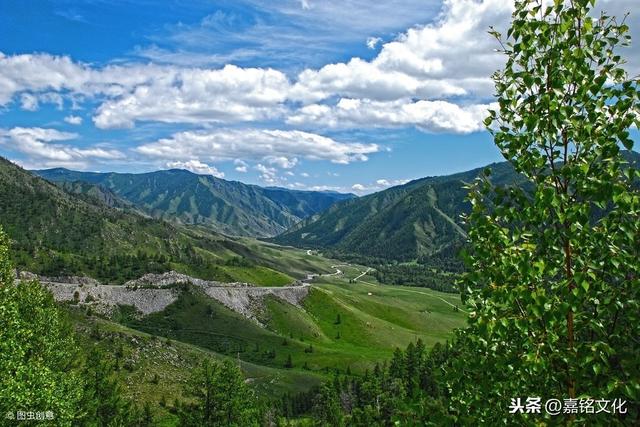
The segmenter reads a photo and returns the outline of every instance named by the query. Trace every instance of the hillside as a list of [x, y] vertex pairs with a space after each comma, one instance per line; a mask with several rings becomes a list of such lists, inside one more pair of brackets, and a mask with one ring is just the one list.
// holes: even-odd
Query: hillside
[[12, 241], [12, 257], [17, 268], [45, 275], [85, 275], [111, 283], [119, 284], [147, 273], [157, 273], [175, 270], [202, 278], [225, 281], [249, 281], [256, 284], [284, 284], [311, 271], [318, 271], [318, 267], [281, 250], [276, 258], [267, 246], [261, 246], [216, 234], [208, 230], [196, 227], [188, 228], [144, 216], [127, 207], [119, 208], [124, 202], [106, 190], [90, 185], [74, 183], [63, 185], [64, 189], [32, 174], [4, 159], [0, 159], [0, 223]]
[[[339, 202], [321, 214], [304, 221], [271, 240], [276, 243], [304, 248], [322, 249], [333, 254], [361, 259], [368, 257], [380, 261], [389, 260], [405, 262], [416, 261], [436, 266], [449, 266], [457, 260], [456, 254], [465, 240], [464, 225], [461, 220], [461, 215], [469, 212], [470, 206], [466, 201], [467, 191], [464, 186], [480, 175], [486, 167], [447, 176], [424, 178], [360, 198]], [[488, 165], [492, 172], [490, 179], [495, 185], [522, 185], [525, 179], [518, 175], [507, 162]], [[626, 150], [623, 155], [627, 161], [637, 166], [640, 159], [640, 153]]]
[[296, 191], [278, 188], [264, 188], [239, 182], [225, 180], [211, 176], [199, 175], [183, 170], [169, 170], [140, 174], [98, 173], [79, 172], [58, 168], [33, 172], [52, 182], [83, 182], [100, 186], [111, 191], [120, 198], [132, 204], [149, 215], [158, 218], [177, 221], [184, 224], [198, 224], [229, 235], [263, 237], [274, 236], [286, 230], [303, 219], [322, 212], [337, 201], [351, 199], [355, 195], [330, 192]]
[[[389, 260], [408, 261], [433, 257], [458, 247], [464, 241], [465, 233], [460, 218], [467, 210], [465, 183], [469, 183], [482, 172], [483, 168], [448, 176], [424, 178], [357, 199], [337, 203], [325, 212], [306, 221], [273, 239], [276, 243], [309, 248], [331, 249], [336, 252]], [[491, 165], [494, 181], [500, 184], [517, 182], [517, 176], [509, 165], [502, 163]]]

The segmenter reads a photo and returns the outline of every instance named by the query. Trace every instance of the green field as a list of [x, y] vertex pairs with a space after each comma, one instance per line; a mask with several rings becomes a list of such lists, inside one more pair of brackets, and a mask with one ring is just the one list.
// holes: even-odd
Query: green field
[[[372, 367], [377, 362], [389, 358], [396, 347], [403, 347], [419, 338], [429, 345], [446, 340], [453, 329], [463, 325], [464, 313], [454, 307], [460, 305], [459, 296], [418, 288], [394, 287], [377, 283], [369, 275], [361, 276], [363, 268], [352, 266], [339, 266], [343, 275], [317, 277], [301, 307], [297, 307], [274, 297], [267, 298], [255, 314], [264, 327], [234, 312], [194, 288], [183, 292], [178, 300], [163, 311], [140, 318], [124, 315], [121, 322], [131, 328], [190, 344], [222, 354], [232, 355], [246, 361], [273, 368], [284, 369], [290, 357], [294, 365], [286, 371], [316, 372], [321, 373], [335, 369], [357, 373]], [[351, 280], [360, 276], [357, 282]]]
[[255, 312], [260, 324], [233, 311], [205, 295], [199, 288], [184, 287], [177, 301], [162, 311], [141, 317], [130, 307], [122, 307], [110, 320], [86, 315], [80, 310], [72, 310], [76, 326], [81, 330], [87, 345], [99, 345], [122, 360], [119, 375], [127, 393], [140, 403], [148, 402], [157, 408], [158, 415], [165, 425], [174, 425], [171, 409], [175, 398], [181, 399], [183, 387], [190, 371], [204, 358], [231, 358], [240, 362], [247, 379], [261, 396], [272, 398], [284, 394], [304, 391], [330, 378], [336, 370], [359, 375], [379, 362], [389, 359], [396, 347], [403, 348], [420, 337], [428, 346], [448, 340], [454, 328], [464, 325], [465, 312], [456, 308], [460, 303], [459, 296], [425, 289], [384, 285], [376, 282], [365, 267], [348, 265], [300, 250], [276, 247], [248, 240], [242, 243], [251, 250], [252, 261], [268, 262], [286, 273], [280, 273], [267, 267], [224, 267], [246, 280], [263, 285], [280, 286], [311, 272], [324, 272], [322, 276], [315, 278], [301, 308], [274, 297], [267, 297]]

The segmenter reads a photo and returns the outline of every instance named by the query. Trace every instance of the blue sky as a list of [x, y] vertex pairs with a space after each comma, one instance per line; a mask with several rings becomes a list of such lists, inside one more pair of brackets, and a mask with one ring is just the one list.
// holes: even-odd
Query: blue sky
[[[305, 189], [326, 189], [364, 194], [419, 177], [448, 174], [502, 160], [480, 122], [492, 100], [491, 72], [500, 67], [502, 60], [486, 31], [489, 26], [506, 27], [512, 6], [503, 0], [390, 0], [382, 3], [359, 0], [246, 0], [234, 1], [140, 0], [32, 1], [0, 2], [0, 154], [28, 168], [65, 167], [82, 170], [139, 172], [176, 167], [250, 183]], [[604, 1], [615, 13], [633, 9], [633, 0]]]

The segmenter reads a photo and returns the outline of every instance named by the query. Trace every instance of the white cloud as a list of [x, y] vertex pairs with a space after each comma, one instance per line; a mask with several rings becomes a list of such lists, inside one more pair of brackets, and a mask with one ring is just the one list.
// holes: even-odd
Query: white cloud
[[392, 101], [372, 101], [368, 99], [349, 99], [343, 98], [333, 106], [314, 104], [303, 107], [287, 119], [288, 124], [307, 126], [325, 126], [334, 128], [347, 127], [383, 127], [414, 126], [424, 131], [435, 132], [469, 133], [484, 129], [483, 121], [486, 116], [489, 105], [481, 105], [459, 106], [453, 103], [445, 101], [414, 101], [407, 99]]
[[339, 186], [323, 185], [307, 185], [303, 183], [297, 182], [292, 183], [287, 183], [285, 186], [292, 189], [308, 191], [328, 192], [351, 193], [351, 189], [346, 187]]
[[55, 104], [60, 111], [63, 107], [63, 101], [62, 97], [58, 94], [53, 92], [48, 92], [34, 95], [30, 93], [22, 93], [20, 97], [21, 109], [28, 111], [38, 111], [41, 102], [46, 103]]
[[164, 70], [162, 75], [153, 75], [147, 84], [138, 86], [126, 95], [104, 102], [98, 109], [94, 121], [99, 128], [121, 128], [132, 127], [136, 121], [151, 121], [171, 123], [222, 123], [246, 121], [258, 121], [277, 117], [283, 114], [283, 106], [289, 86], [288, 80], [284, 74], [273, 69], [241, 68], [232, 65], [228, 65], [221, 69], [178, 69], [170, 67]]
[[285, 167], [291, 167], [297, 163], [297, 159], [322, 160], [343, 164], [368, 160], [367, 155], [380, 151], [380, 147], [376, 144], [352, 143], [342, 143], [326, 137], [308, 132], [258, 129], [213, 129], [209, 130], [179, 132], [170, 137], [136, 147], [135, 151], [149, 157], [185, 161], [195, 159], [212, 162], [236, 159], [250, 160]]
[[235, 170], [238, 172], [242, 173], [246, 173], [248, 170], [248, 164], [242, 160], [240, 159], [235, 159], [234, 162], [235, 166], [236, 164]]
[[438, 99], [460, 96], [482, 99], [492, 95], [493, 86], [490, 76], [504, 61], [503, 57], [494, 51], [495, 43], [487, 33], [489, 26], [505, 27], [509, 21], [513, 6], [511, 2], [500, 0], [445, 0], [442, 13], [434, 23], [425, 26], [412, 28], [394, 41], [383, 44], [380, 53], [370, 62], [356, 57], [345, 63], [328, 64], [318, 70], [305, 70], [299, 75], [292, 92], [294, 97], [306, 102], [315, 102], [335, 96], [354, 98], [366, 98], [379, 101], [387, 101], [405, 98]]
[[20, 100], [22, 109], [28, 111], [36, 111], [39, 107], [39, 105], [37, 97], [33, 95], [28, 93], [24, 93], [23, 95], [22, 93]]
[[377, 45], [381, 40], [381, 38], [377, 37], [368, 37], [366, 41], [366, 44], [369, 49], [375, 49]]
[[220, 69], [194, 68], [135, 64], [125, 65], [112, 65], [102, 68], [93, 68], [65, 57], [42, 54], [29, 54], [6, 56], [0, 52], [0, 106], [5, 105], [11, 101], [15, 94], [27, 92], [23, 97], [23, 106], [29, 109], [35, 109], [39, 100], [61, 104], [62, 98], [59, 93], [72, 97], [97, 97], [102, 101], [93, 119], [99, 128], [121, 128], [132, 127], [136, 121], [152, 121], [172, 123], [190, 123], [254, 121], [276, 117], [282, 114], [284, 102], [290, 85], [288, 79], [282, 72], [271, 69], [245, 68], [228, 65]]
[[298, 158], [291, 158], [283, 156], [268, 156], [263, 159], [267, 162], [272, 165], [276, 165], [283, 169], [290, 169], [294, 167], [298, 162]]
[[410, 180], [402, 179], [378, 179], [374, 183], [366, 185], [358, 183], [354, 184], [351, 188], [355, 193], [359, 195], [366, 194], [379, 191], [395, 186], [406, 184]]
[[76, 133], [62, 132], [55, 129], [15, 127], [11, 129], [0, 129], [0, 144], [11, 150], [28, 155], [31, 163], [37, 164], [46, 167], [60, 166], [84, 168], [91, 162], [96, 161], [123, 159], [125, 155], [119, 151], [97, 146], [85, 148], [78, 148], [59, 142], [72, 140], [78, 137]]
[[309, 173], [303, 172], [299, 174], [301, 175], [300, 176], [307, 178], [311, 175], [307, 174]]
[[265, 184], [270, 185], [275, 185], [280, 183], [281, 179], [277, 175], [277, 170], [274, 168], [266, 166], [262, 164], [258, 164], [254, 167], [260, 174], [260, 178]]
[[[93, 120], [98, 128], [128, 128], [139, 122], [184, 123], [205, 125], [244, 122], [284, 121], [307, 128], [326, 126], [337, 128], [358, 128], [414, 126], [426, 131], [467, 133], [482, 129], [479, 123], [494, 90], [490, 75], [503, 64], [504, 57], [494, 51], [495, 42], [486, 32], [491, 25], [502, 31], [509, 24], [513, 3], [506, 0], [446, 0], [442, 2], [399, 0], [374, 3], [364, 1], [342, 2], [331, 0], [320, 2], [266, 2], [262, 0], [247, 0], [261, 10], [290, 18], [298, 24], [308, 23], [314, 31], [332, 25], [333, 30], [356, 41], [370, 34], [382, 34], [417, 21], [425, 22], [433, 16], [433, 7], [442, 7], [440, 14], [428, 25], [411, 27], [391, 42], [381, 44], [375, 36], [367, 40], [368, 46], [380, 49], [371, 61], [359, 58], [303, 70], [292, 81], [281, 71], [269, 68], [245, 68], [229, 64], [221, 68], [205, 68], [207, 63], [233, 60], [239, 52], [223, 52], [202, 62], [194, 61], [190, 50], [196, 43], [211, 42], [211, 33], [229, 36], [245, 49], [271, 52], [269, 44], [286, 43], [270, 24], [260, 23], [246, 32], [233, 31], [234, 17], [216, 13], [202, 20], [199, 32], [175, 32], [175, 42], [183, 41], [185, 50], [167, 52], [152, 45], [153, 58], [161, 58], [164, 54], [180, 56], [181, 60], [157, 59], [165, 63], [177, 62], [182, 65], [118, 64], [98, 67], [73, 60], [66, 56], [39, 54], [0, 55], [0, 108], [18, 99], [23, 109], [34, 111], [44, 101], [62, 108], [64, 100], [71, 100], [72, 106], [88, 100], [98, 101]], [[638, 14], [632, 13], [630, 23], [636, 44], [625, 52], [632, 75], [640, 71], [638, 48], [640, 41]], [[602, 0], [599, 7], [620, 15], [626, 10], [633, 10], [637, 0]], [[287, 34], [292, 44], [308, 46], [308, 38]], [[274, 156], [292, 161], [305, 155], [277, 152]], [[328, 156], [334, 160], [335, 151]]]
[[75, 125], [79, 125], [82, 124], [83, 119], [79, 116], [69, 115], [64, 118], [64, 121], [69, 124]]
[[207, 164], [201, 162], [197, 160], [192, 160], [184, 162], [178, 161], [167, 162], [166, 165], [168, 168], [177, 169], [185, 169], [194, 173], [201, 175], [211, 175], [220, 178], [224, 178], [224, 173], [220, 171], [216, 168]]

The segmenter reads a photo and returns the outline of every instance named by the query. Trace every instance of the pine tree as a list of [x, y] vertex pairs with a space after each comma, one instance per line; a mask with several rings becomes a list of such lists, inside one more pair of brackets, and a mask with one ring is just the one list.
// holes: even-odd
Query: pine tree
[[103, 351], [94, 348], [89, 353], [84, 364], [83, 376], [85, 380], [84, 400], [86, 409], [86, 420], [96, 422], [98, 426], [121, 425], [131, 423], [137, 415], [131, 403], [123, 397], [121, 387], [115, 374], [115, 365]]
[[292, 358], [290, 354], [287, 357], [287, 359], [284, 365], [285, 368], [292, 368], [293, 366]]
[[191, 399], [191, 403], [181, 405], [178, 412], [181, 424], [185, 426], [247, 426], [258, 425], [260, 418], [257, 401], [251, 390], [246, 386], [239, 367], [234, 363], [228, 360], [220, 364], [205, 359], [200, 367], [194, 371], [185, 388], [185, 395]]

